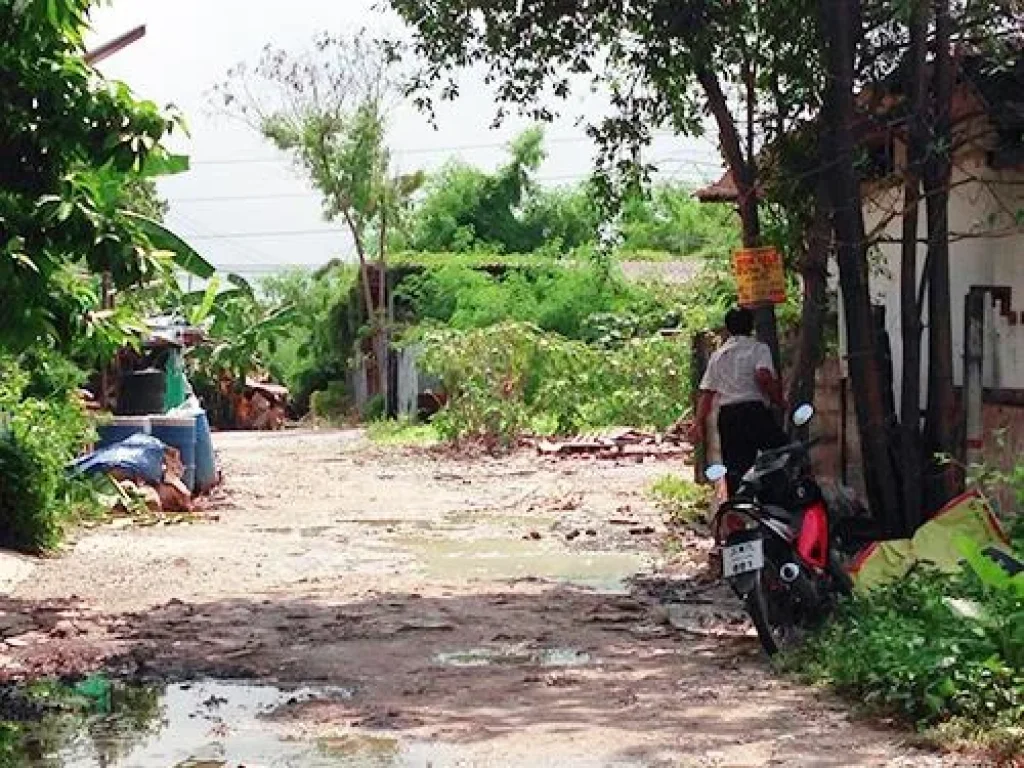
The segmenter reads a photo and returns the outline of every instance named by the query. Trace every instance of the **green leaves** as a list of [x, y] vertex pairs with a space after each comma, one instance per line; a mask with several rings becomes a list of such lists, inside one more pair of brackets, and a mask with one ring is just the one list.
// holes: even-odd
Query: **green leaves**
[[123, 215], [136, 224], [148, 240], [153, 248], [173, 254], [173, 261], [176, 266], [188, 273], [203, 279], [212, 278], [215, 272], [215, 267], [179, 236], [159, 222], [142, 215], [124, 210]]
[[445, 438], [480, 437], [508, 442], [526, 433], [573, 434], [591, 428], [620, 425], [668, 427], [680, 416], [688, 399], [688, 348], [683, 344], [658, 338], [632, 341], [616, 349], [602, 350], [544, 332], [529, 324], [505, 323], [463, 333], [429, 332], [424, 336], [424, 368], [441, 378], [449, 398], [448, 407], [434, 419]]
[[[83, 61], [82, 35], [91, 3], [87, 0], [20, 0], [0, 3], [0, 28], [6, 33], [0, 51], [0, 103], [5, 104], [0, 117], [0, 244], [0, 285], [4, 286], [6, 300], [0, 308], [0, 346], [21, 351], [35, 344], [57, 344], [64, 350], [81, 349], [105, 334], [83, 318], [98, 306], [87, 302], [80, 285], [90, 286], [89, 274], [108, 273], [118, 289], [150, 281], [165, 272], [161, 259], [148, 251], [146, 238], [137, 224], [119, 211], [139, 189], [140, 175], [183, 170], [186, 162], [165, 152], [159, 144], [180, 122], [176, 116], [164, 113], [154, 103], [137, 100], [127, 86], [107, 81]], [[135, 200], [146, 200], [144, 189]]]
[[143, 161], [140, 170], [140, 175], [145, 178], [178, 174], [186, 172], [190, 169], [190, 162], [188, 156], [172, 154], [162, 150], [149, 153]]
[[311, 50], [297, 53], [268, 46], [254, 65], [241, 64], [229, 71], [227, 81], [214, 88], [214, 95], [223, 109], [245, 121], [278, 149], [287, 153], [321, 195], [326, 218], [342, 221], [352, 235], [361, 260], [368, 258], [370, 228], [382, 222], [381, 211], [399, 201], [393, 199], [406, 185], [390, 185], [390, 157], [386, 144], [386, 114], [393, 91], [388, 50], [368, 35], [334, 36], [326, 34], [316, 37]]
[[[827, 683], [856, 698], [917, 721], [924, 728], [957, 721], [975, 737], [1002, 730], [1010, 734], [1024, 716], [1024, 598], [1004, 588], [991, 573], [981, 579], [972, 574], [949, 576], [918, 568], [905, 579], [853, 599], [841, 607], [835, 621], [786, 662], [787, 666]], [[969, 555], [983, 573], [988, 570], [973, 550]]]

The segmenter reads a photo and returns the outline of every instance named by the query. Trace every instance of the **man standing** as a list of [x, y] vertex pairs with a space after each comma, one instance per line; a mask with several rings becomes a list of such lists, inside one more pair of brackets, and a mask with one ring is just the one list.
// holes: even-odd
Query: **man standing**
[[707, 419], [717, 398], [719, 408], [718, 425], [723, 463], [728, 471], [727, 482], [730, 496], [735, 492], [742, 477], [755, 461], [759, 450], [780, 447], [788, 441], [770, 410], [769, 404], [785, 409], [781, 382], [776, 374], [769, 347], [751, 337], [754, 324], [753, 312], [742, 308], [733, 308], [726, 314], [725, 323], [729, 338], [711, 357], [700, 386], [699, 399], [691, 436], [695, 445], [705, 441]]

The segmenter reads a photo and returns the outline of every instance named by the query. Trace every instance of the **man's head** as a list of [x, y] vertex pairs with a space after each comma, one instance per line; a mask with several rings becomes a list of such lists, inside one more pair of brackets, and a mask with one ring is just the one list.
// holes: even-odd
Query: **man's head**
[[740, 307], [734, 307], [727, 312], [725, 316], [725, 325], [727, 330], [731, 336], [751, 336], [754, 326], [754, 315], [750, 310]]

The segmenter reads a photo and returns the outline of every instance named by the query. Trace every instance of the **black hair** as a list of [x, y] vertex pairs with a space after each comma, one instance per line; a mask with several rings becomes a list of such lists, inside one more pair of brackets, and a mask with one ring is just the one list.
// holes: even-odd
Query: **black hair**
[[740, 307], [734, 307], [727, 312], [725, 316], [725, 325], [730, 335], [737, 336], [751, 336], [754, 326], [754, 314], [748, 309]]

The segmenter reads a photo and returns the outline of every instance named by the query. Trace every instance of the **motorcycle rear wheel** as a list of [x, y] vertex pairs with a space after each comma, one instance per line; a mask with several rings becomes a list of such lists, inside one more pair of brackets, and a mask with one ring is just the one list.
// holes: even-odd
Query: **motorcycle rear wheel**
[[779, 564], [766, 556], [764, 566], [757, 574], [753, 588], [748, 594], [746, 600], [746, 609], [754, 625], [761, 643], [767, 654], [772, 655], [799, 645], [807, 633], [800, 619], [799, 609], [793, 593], [789, 587], [782, 583], [779, 573]]

